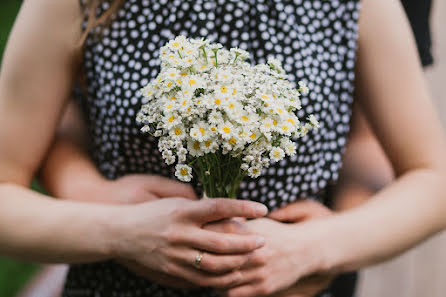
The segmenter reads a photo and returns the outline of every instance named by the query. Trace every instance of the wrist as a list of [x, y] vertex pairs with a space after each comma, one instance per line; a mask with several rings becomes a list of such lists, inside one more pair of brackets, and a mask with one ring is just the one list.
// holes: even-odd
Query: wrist
[[[107, 237], [105, 241], [105, 250], [108, 257], [113, 259], [124, 258], [128, 258], [123, 256], [127, 253], [124, 248], [123, 242], [125, 242], [129, 234], [127, 233], [130, 231], [127, 227], [127, 222], [126, 218], [128, 217], [126, 208], [126, 206], [117, 206], [111, 205], [107, 207], [107, 213], [103, 218], [106, 220], [102, 221]], [[116, 220], [118, 216], [123, 220]]]
[[[305, 271], [304, 276], [315, 274], [329, 274], [336, 273], [334, 270], [334, 260], [333, 247], [335, 244], [336, 239], [332, 235], [337, 233], [332, 231], [329, 221], [336, 215], [332, 216], [320, 219], [307, 221], [302, 223], [292, 224], [298, 228], [294, 230], [300, 233], [298, 236], [293, 236], [299, 240], [292, 245], [298, 249], [298, 251], [293, 251], [294, 253], [304, 253], [305, 257], [309, 262], [306, 262], [304, 267], [299, 267]], [[302, 238], [301, 232], [305, 232], [305, 237]], [[302, 273], [298, 272], [300, 278]], [[303, 238], [305, 242], [301, 242]]]
[[67, 199], [80, 201], [91, 202], [104, 202], [103, 200], [108, 196], [106, 191], [110, 188], [110, 181], [98, 174], [91, 175], [82, 177], [67, 183], [61, 190], [62, 197]]

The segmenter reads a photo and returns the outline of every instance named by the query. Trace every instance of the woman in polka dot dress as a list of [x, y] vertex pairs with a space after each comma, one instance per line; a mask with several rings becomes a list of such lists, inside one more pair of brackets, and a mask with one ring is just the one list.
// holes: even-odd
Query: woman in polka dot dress
[[[143, 0], [82, 2], [43, 0], [25, 2], [8, 47], [22, 50], [7, 50], [0, 83], [0, 159], [5, 169], [0, 169], [0, 178], [9, 185], [1, 185], [0, 225], [12, 228], [0, 228], [0, 252], [39, 261], [81, 263], [72, 266], [65, 285], [64, 296], [243, 296], [313, 296], [316, 291], [309, 290], [330, 278], [326, 275], [357, 269], [380, 261], [414, 245], [445, 226], [446, 205], [442, 200], [446, 146], [427, 93], [413, 43], [401, 9], [395, 0], [364, 0], [361, 15], [359, 0], [310, 1], [157, 1]], [[282, 60], [292, 82], [306, 80], [312, 92], [304, 101], [299, 116], [313, 113], [322, 122], [319, 132], [298, 140], [298, 155], [270, 167], [259, 179], [243, 181], [238, 197], [264, 204], [274, 211], [269, 217], [242, 222], [229, 221], [207, 224], [220, 219], [239, 216], [256, 218], [265, 214], [262, 209], [255, 211], [255, 203], [222, 200], [192, 201], [182, 198], [157, 199], [165, 197], [195, 198], [189, 187], [170, 180], [173, 171], [162, 162], [154, 139], [141, 134], [133, 118], [140, 107], [138, 89], [158, 73], [157, 48], [178, 34], [194, 37], [204, 36], [230, 47], [238, 46], [251, 52], [254, 63], [261, 63], [270, 55]], [[380, 193], [370, 203], [341, 214], [329, 215], [318, 203], [296, 201], [305, 198], [330, 204], [329, 189], [336, 182], [349, 127], [355, 72], [357, 94], [399, 177], [396, 182]], [[80, 101], [89, 132], [91, 164], [74, 146], [60, 139], [43, 169], [55, 196], [78, 200], [115, 203], [154, 201], [122, 206], [46, 200], [21, 188], [36, 169], [46, 150], [72, 80], [79, 52], [82, 58], [86, 89]], [[81, 21], [86, 33], [82, 52], [74, 41], [82, 33], [72, 28]], [[348, 291], [337, 293], [330, 287], [318, 296], [352, 296]], [[304, 208], [320, 218], [304, 222]], [[38, 139], [30, 127], [43, 126]], [[26, 128], [16, 118], [27, 119]], [[77, 15], [75, 11], [84, 11], [86, 16]], [[108, 23], [102, 28], [95, 25], [102, 22]], [[303, 221], [287, 225], [284, 221]], [[23, 60], [23, 52], [32, 58]], [[26, 218], [24, 225], [16, 218]], [[47, 90], [44, 97], [38, 90]]]

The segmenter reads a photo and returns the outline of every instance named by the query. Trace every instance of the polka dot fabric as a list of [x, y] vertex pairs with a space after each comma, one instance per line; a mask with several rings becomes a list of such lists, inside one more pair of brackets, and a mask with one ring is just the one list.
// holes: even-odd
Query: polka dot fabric
[[[190, 37], [205, 37], [222, 44], [228, 48], [237, 46], [250, 52], [254, 63], [264, 63], [269, 55], [282, 61], [291, 81], [295, 83], [300, 80], [306, 81], [310, 89], [310, 95], [301, 98], [303, 107], [298, 113], [298, 117], [305, 118], [307, 114], [314, 114], [321, 124], [321, 128], [296, 141], [298, 146], [297, 155], [272, 165], [257, 179], [247, 179], [242, 182], [238, 198], [258, 201], [273, 209], [283, 206], [298, 199], [309, 198], [324, 201], [327, 187], [337, 180], [350, 123], [359, 8], [359, 0], [333, 0], [329, 1], [307, 0], [282, 1], [270, 0], [251, 0], [243, 1], [215, 0], [207, 1], [127, 0], [108, 29], [104, 30], [100, 39], [91, 33], [87, 39], [84, 52], [84, 65], [87, 81], [87, 94], [80, 99], [89, 126], [92, 146], [91, 155], [103, 175], [110, 179], [133, 173], [149, 173], [174, 177], [173, 169], [165, 164], [158, 151], [156, 139], [141, 133], [135, 120], [136, 114], [141, 106], [140, 88], [156, 76], [159, 70], [158, 49], [169, 40], [180, 34]], [[111, 262], [72, 266], [64, 293], [65, 297], [84, 296], [216, 296], [212, 290], [208, 289], [194, 291], [169, 289], [133, 275], [125, 269]], [[99, 12], [110, 5], [105, 2]], [[326, 292], [324, 297], [333, 296]]]

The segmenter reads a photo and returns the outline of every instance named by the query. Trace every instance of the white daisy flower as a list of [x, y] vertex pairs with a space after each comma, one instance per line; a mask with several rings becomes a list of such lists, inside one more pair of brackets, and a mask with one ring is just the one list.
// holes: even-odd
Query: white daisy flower
[[269, 154], [271, 160], [274, 160], [272, 161], [277, 162], [283, 159], [285, 155], [285, 153], [280, 147], [276, 147], [272, 149]]
[[299, 82], [299, 90], [303, 95], [307, 95], [309, 93], [309, 89], [304, 82], [300, 81]]
[[312, 126], [317, 129], [320, 127], [320, 123], [317, 120], [315, 116], [311, 114], [311, 116], [310, 114], [307, 118], [311, 125]]
[[183, 164], [177, 164], [175, 168], [176, 169], [175, 176], [180, 180], [184, 182], [190, 182], [192, 178], [192, 169], [190, 166]]

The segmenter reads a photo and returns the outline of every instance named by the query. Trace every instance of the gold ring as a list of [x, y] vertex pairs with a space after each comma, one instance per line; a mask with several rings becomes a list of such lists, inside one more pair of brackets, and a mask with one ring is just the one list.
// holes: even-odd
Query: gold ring
[[203, 254], [199, 251], [195, 258], [194, 265], [197, 269], [200, 269], [201, 263], [203, 256]]

